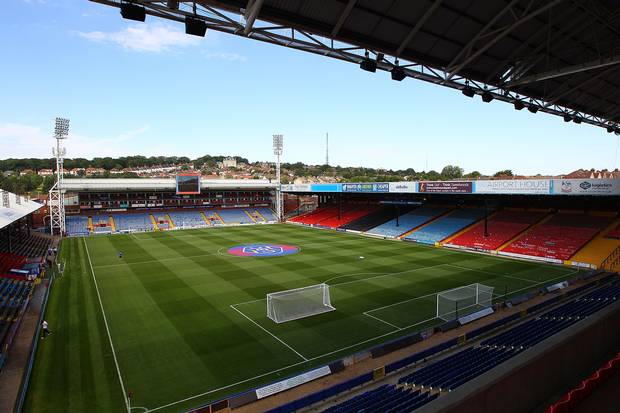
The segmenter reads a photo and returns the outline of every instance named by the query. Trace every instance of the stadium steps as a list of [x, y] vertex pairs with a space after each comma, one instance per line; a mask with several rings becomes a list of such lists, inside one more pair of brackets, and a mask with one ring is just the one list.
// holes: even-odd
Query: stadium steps
[[497, 251], [501, 251], [507, 247], [511, 244], [519, 239], [530, 231], [539, 226], [545, 223], [551, 219], [555, 214], [551, 213], [548, 214], [550, 215], [548, 215], [538, 222], [530, 226], [526, 229], [510, 240], [505, 243], [496, 250]]
[[88, 216], [88, 220], [87, 227], [89, 231], [89, 232], [93, 232], [94, 226], [94, 224], [91, 216]]
[[[367, 231], [394, 219], [396, 212], [393, 208], [380, 208], [380, 209], [346, 224], [339, 228], [360, 231]], [[401, 215], [409, 212], [413, 209], [412, 208], [401, 208]]]
[[[479, 224], [480, 222], [484, 220], [484, 218], [481, 219], [472, 223], [468, 226], [459, 231], [449, 236], [440, 242], [441, 245], [449, 243], [455, 238], [470, 230], [475, 226]], [[487, 220], [490, 220], [493, 216], [497, 214], [498, 211], [495, 211], [488, 215]]]
[[173, 221], [168, 213], [166, 213], [165, 216], [168, 222], [170, 230], [175, 228]]
[[600, 267], [604, 259], [620, 246], [620, 240], [611, 238], [606, 238], [607, 233], [620, 224], [620, 218], [614, 220], [611, 224], [601, 231], [590, 241], [586, 244], [571, 257], [571, 261], [590, 263]]
[[245, 209], [243, 210], [248, 217], [252, 220], [252, 222], [256, 223], [257, 222], [253, 215]]
[[267, 222], [267, 219], [261, 214], [259, 210], [255, 209], [254, 210], [255, 214], [261, 218], [262, 218], [263, 222]]
[[156, 231], [160, 230], [159, 226], [153, 214], [149, 214], [149, 217], [153, 226], [153, 229]]
[[223, 226], [225, 223], [225, 222], [222, 217], [221, 217], [217, 211], [213, 211], [213, 216], [220, 221], [220, 222]]
[[116, 225], [113, 217], [110, 214], [109, 219], [109, 224], [112, 230], [112, 232], [116, 232]]
[[458, 210], [459, 209], [450, 209], [443, 213], [422, 224], [399, 235], [397, 238], [403, 238], [419, 230], [444, 217], [448, 216]]
[[206, 224], [207, 226], [211, 226], [211, 224], [207, 217], [206, 216], [204, 212], [205, 211], [200, 211], [200, 214], [202, 218]]
[[[511, 243], [515, 241], [524, 234], [532, 228], [537, 225], [548, 220], [553, 214], [551, 213], [546, 214], [541, 220], [532, 224], [527, 227], [510, 239], [503, 244], [498, 248], [494, 251], [499, 251], [506, 247]], [[531, 212], [544, 212], [546, 211], [541, 211], [533, 209]]]

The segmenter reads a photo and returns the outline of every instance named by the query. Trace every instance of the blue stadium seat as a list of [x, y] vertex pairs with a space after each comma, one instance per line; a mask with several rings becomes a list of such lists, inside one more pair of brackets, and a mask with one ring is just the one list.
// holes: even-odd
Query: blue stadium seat
[[411, 240], [421, 243], [430, 244], [434, 244], [463, 229], [484, 217], [484, 210], [476, 209], [464, 208], [440, 218], [426, 226], [404, 237], [404, 239]]
[[385, 223], [366, 231], [371, 234], [391, 237], [396, 237], [435, 218], [441, 215], [449, 210], [449, 208], [441, 207], [432, 207], [421, 207], [399, 217], [397, 227], [397, 220], [393, 219]]

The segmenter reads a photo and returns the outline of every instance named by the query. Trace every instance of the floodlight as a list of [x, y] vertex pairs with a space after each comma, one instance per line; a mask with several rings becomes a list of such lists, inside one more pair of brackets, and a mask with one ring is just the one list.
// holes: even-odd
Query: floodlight
[[486, 91], [482, 93], [481, 97], [483, 102], [488, 103], [492, 101], [493, 99], [493, 98], [492, 94], [487, 91]]
[[54, 136], [57, 139], [66, 139], [68, 135], [69, 127], [69, 119], [56, 117], [55, 121]]
[[273, 134], [273, 146], [274, 154], [277, 155], [281, 155], [283, 150], [283, 135], [279, 134], [275, 134], [274, 136]]
[[531, 103], [528, 106], [528, 111], [535, 114], [538, 111], [539, 107]]
[[185, 30], [186, 34], [202, 37], [204, 37], [206, 33], [207, 28], [206, 23], [202, 20], [187, 16], [185, 19]]
[[573, 117], [573, 122], [577, 124], [581, 124], [582, 120], [582, 117], [581, 117], [577, 115]]
[[563, 118], [564, 122], [570, 122], [572, 120], [572, 116], [569, 114], [564, 114]]
[[462, 90], [463, 95], [467, 96], [468, 97], [472, 98], [475, 94], [474, 90], [470, 87], [469, 86], [465, 86]]
[[614, 127], [612, 125], [608, 125], [606, 129], [608, 133], [613, 133], [614, 131]]
[[515, 100], [514, 102], [514, 106], [515, 110], [521, 110], [525, 107], [524, 103], [520, 100]]
[[397, 81], [401, 81], [407, 77], [403, 68], [398, 66], [395, 66], [391, 71], [391, 77], [392, 79]]
[[120, 7], [120, 11], [123, 18], [136, 21], [144, 22], [146, 15], [145, 8], [141, 6], [136, 5], [132, 3], [121, 3]]

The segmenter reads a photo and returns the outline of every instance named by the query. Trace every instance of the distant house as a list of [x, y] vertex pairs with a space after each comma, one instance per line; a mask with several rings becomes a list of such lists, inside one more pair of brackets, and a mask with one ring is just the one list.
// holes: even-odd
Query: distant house
[[237, 166], [237, 162], [235, 158], [231, 157], [228, 157], [223, 160], [222, 164], [224, 168], [232, 168], [232, 167], [236, 168]]
[[90, 168], [86, 168], [85, 172], [86, 176], [102, 175], [105, 173], [105, 169], [104, 168], [100, 168], [88, 167]]
[[52, 176], [54, 173], [55, 172], [51, 169], [41, 169], [37, 171], [37, 174], [40, 176]]
[[591, 169], [589, 170], [579, 169], [568, 174], [563, 177], [566, 179], [620, 179], [620, 172], [617, 168], [612, 171], [606, 169], [600, 170]]

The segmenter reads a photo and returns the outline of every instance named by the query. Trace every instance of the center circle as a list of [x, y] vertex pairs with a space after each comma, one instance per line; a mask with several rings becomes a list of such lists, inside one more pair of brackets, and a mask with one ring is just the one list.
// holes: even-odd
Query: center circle
[[246, 257], [270, 257], [294, 254], [299, 252], [300, 248], [295, 246], [279, 244], [249, 244], [245, 245], [240, 245], [229, 248], [227, 252], [232, 255]]

